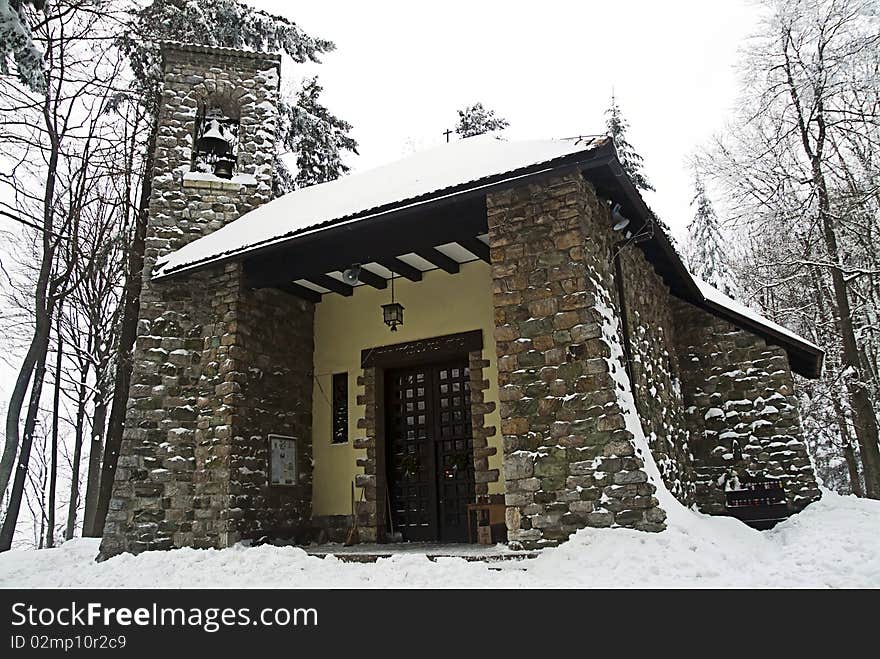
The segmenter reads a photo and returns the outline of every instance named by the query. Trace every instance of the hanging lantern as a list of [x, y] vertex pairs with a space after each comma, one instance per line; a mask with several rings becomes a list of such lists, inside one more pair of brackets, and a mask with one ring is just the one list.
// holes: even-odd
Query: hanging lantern
[[380, 306], [383, 311], [383, 317], [385, 324], [389, 326], [392, 332], [397, 332], [397, 326], [403, 324], [403, 317], [404, 307], [395, 301], [394, 296], [394, 273], [392, 273], [391, 282], [391, 303]]
[[403, 324], [403, 314], [404, 308], [399, 302], [382, 305], [384, 321], [390, 328], [392, 332], [397, 332], [397, 326]]
[[197, 142], [198, 151], [218, 157], [226, 155], [230, 149], [230, 141], [219, 121], [216, 118], [211, 120], [205, 133], [201, 136]]

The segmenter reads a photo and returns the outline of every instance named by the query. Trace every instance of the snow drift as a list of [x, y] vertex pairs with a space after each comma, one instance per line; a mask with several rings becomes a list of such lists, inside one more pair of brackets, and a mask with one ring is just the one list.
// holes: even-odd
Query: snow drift
[[784, 587], [837, 588], [880, 587], [880, 502], [840, 496], [826, 490], [822, 500], [770, 531], [757, 532], [730, 518], [708, 517], [680, 507], [671, 509], [666, 532], [646, 533], [624, 529], [583, 529], [559, 548], [543, 550], [537, 558], [488, 564], [468, 562], [460, 558], [442, 558], [432, 562], [423, 555], [400, 555], [370, 564], [344, 563], [333, 557], [315, 558], [299, 548], [262, 546], [251, 548], [241, 545], [225, 550], [184, 549], [118, 556], [103, 563], [94, 563], [99, 541], [79, 538], [56, 549], [11, 551], [0, 556], [0, 586], [26, 588], [209, 588], [374, 588], [397, 587], [409, 588], [662, 587]]

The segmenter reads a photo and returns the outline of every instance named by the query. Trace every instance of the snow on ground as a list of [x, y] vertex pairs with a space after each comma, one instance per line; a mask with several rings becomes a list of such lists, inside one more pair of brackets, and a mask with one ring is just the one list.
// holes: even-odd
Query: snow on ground
[[248, 587], [322, 588], [445, 587], [478, 588], [585, 587], [880, 587], [880, 502], [844, 497], [825, 491], [823, 499], [771, 531], [757, 532], [729, 518], [707, 517], [678, 506], [669, 511], [668, 529], [654, 534], [621, 529], [588, 529], [578, 532], [571, 541], [555, 549], [544, 550], [537, 558], [496, 563], [477, 563], [458, 558], [441, 558], [432, 563], [423, 555], [405, 554], [369, 564], [344, 563], [333, 557], [317, 558], [296, 547], [235, 547], [224, 550], [179, 550], [119, 556], [100, 564], [93, 561], [99, 547], [95, 539], [74, 540], [52, 550], [6, 552], [0, 558], [0, 587], [92, 587], [96, 588], [187, 587], [241, 588]]

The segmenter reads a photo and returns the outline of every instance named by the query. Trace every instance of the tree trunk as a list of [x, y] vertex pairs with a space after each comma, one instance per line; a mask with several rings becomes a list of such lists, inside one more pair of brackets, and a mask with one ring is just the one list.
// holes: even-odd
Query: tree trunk
[[[24, 428], [24, 436], [8, 506], [0, 533], [0, 552], [7, 551], [11, 548], [21, 506], [28, 469], [34, 433], [45, 374], [46, 359], [48, 348], [48, 335], [42, 345], [42, 350], [34, 370], [34, 378]], [[47, 325], [51, 324], [51, 315], [52, 311], [50, 302], [50, 307], [47, 311], [50, 317]]]
[[[0, 462], [0, 497], [4, 493], [10, 480], [17, 450], [20, 442], [19, 423], [26, 393], [36, 366], [42, 361], [44, 367], [50, 332], [52, 300], [48, 296], [55, 251], [53, 243], [54, 211], [54, 200], [60, 149], [60, 142], [50, 115], [51, 85], [47, 85], [47, 91], [43, 104], [43, 117], [50, 139], [50, 146], [42, 204], [43, 222], [41, 242], [42, 246], [42, 259], [35, 286], [34, 300], [35, 318], [34, 333], [27, 353], [19, 370], [7, 410], [5, 447]], [[34, 377], [32, 390], [38, 385]], [[13, 516], [17, 518], [17, 508]]]
[[57, 353], [56, 357], [52, 415], [52, 431], [50, 457], [51, 465], [47, 513], [47, 521], [48, 533], [46, 543], [47, 548], [54, 547], [56, 490], [57, 484], [58, 441], [59, 425], [59, 413], [61, 382], [61, 372], [63, 356], [63, 346], [61, 336], [61, 317], [60, 309], [56, 319], [57, 342]]
[[79, 477], [82, 453], [83, 433], [87, 392], [86, 393], [87, 366], [81, 372], [82, 379], [80, 383], [75, 428], [75, 442], [72, 469], [70, 499], [68, 509], [68, 514], [65, 539], [69, 540], [74, 537], [80, 496]]
[[108, 408], [103, 390], [99, 395], [98, 400], [95, 405], [92, 426], [85, 504], [83, 530], [83, 537], [101, 537], [101, 530], [96, 529], [96, 515], [100, 486], [102, 456], [105, 451], [104, 443]]
[[847, 440], [843, 447], [843, 451], [851, 484], [851, 488], [854, 495], [858, 497], [864, 497], [864, 489], [863, 489], [853, 446], [851, 442]]
[[119, 356], [106, 442], [93, 530], [95, 536], [101, 536], [109, 507], [122, 439], [132, 368], [132, 353], [137, 334], [137, 327], [140, 305], [149, 204], [152, 186], [153, 155], [156, 137], [156, 125], [154, 121], [148, 146], [137, 216], [126, 277], [124, 306], [119, 348]]
[[40, 349], [41, 336], [41, 328], [36, 328], [27, 353], [18, 372], [8, 407], [6, 421], [6, 440], [2, 457], [0, 461], [0, 495], [4, 494], [8, 485], [18, 449], [20, 440], [19, 429], [20, 415]]
[[843, 452], [846, 463], [851, 484], [852, 493], [859, 497], [864, 497], [864, 493], [852, 442], [847, 424], [847, 420], [843, 409], [839, 399], [832, 396], [832, 403], [841, 433], [841, 437], [843, 444]]
[[[824, 113], [825, 91], [821, 76], [811, 91], [814, 104], [807, 115], [802, 107], [799, 89], [792, 73], [792, 64], [788, 49], [792, 42], [791, 32], [783, 32], [784, 52], [788, 89], [796, 115], [803, 151], [810, 164], [812, 176], [811, 184], [818, 203], [818, 217], [828, 255], [832, 265], [830, 269], [834, 299], [838, 312], [839, 331], [843, 346], [843, 366], [847, 389], [850, 399], [855, 433], [863, 464], [866, 497], [880, 500], [880, 449], [876, 414], [871, 403], [869, 391], [862, 380], [860, 356], [856, 339], [852, 313], [837, 236], [837, 229], [831, 207], [825, 172], [826, 118]], [[824, 52], [820, 50], [819, 69], [824, 67]], [[818, 129], [814, 138], [810, 130], [814, 123]]]
[[862, 461], [866, 496], [873, 499], [880, 499], [880, 445], [878, 445], [878, 430], [876, 414], [871, 403], [869, 392], [862, 379], [860, 357], [856, 340], [847, 288], [842, 269], [835, 227], [830, 211], [830, 206], [820, 166], [814, 165], [814, 176], [818, 177], [820, 212], [825, 240], [829, 255], [836, 267], [831, 267], [831, 274], [836, 306], [839, 310], [839, 327], [843, 345], [844, 367], [850, 373], [845, 376], [847, 390], [850, 398], [855, 433], [859, 446]]
[[[843, 455], [846, 463], [852, 491], [857, 497], [864, 497], [864, 492], [848, 424], [848, 420], [840, 398], [832, 393], [830, 398], [840, 434]], [[816, 294], [816, 301], [818, 308], [818, 316], [816, 327], [824, 326], [826, 319], [826, 288], [822, 281], [820, 270], [814, 267], [810, 269], [812, 284]], [[829, 301], [830, 315], [833, 325], [839, 328], [839, 312], [834, 305], [833, 301]], [[836, 381], [836, 377], [830, 377], [829, 381]], [[830, 368], [826, 360], [826, 370]], [[821, 340], [817, 336], [817, 342]]]

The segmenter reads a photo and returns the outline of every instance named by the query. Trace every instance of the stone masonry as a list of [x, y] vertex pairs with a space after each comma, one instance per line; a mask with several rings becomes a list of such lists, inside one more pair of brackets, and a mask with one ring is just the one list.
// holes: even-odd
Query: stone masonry
[[[725, 514], [725, 489], [753, 478], [781, 478], [793, 511], [820, 497], [804, 443], [786, 351], [673, 295], [640, 248], [613, 231], [609, 206], [580, 172], [570, 171], [486, 195], [495, 321], [495, 354], [469, 353], [476, 494], [485, 494], [491, 482], [504, 482], [509, 541], [526, 548], [555, 546], [583, 527], [619, 527], [662, 532], [671, 498], [656, 488], [668, 489], [680, 502], [713, 514]], [[165, 44], [163, 93], [156, 137], [140, 317], [122, 449], [100, 555], [179, 547], [225, 547], [243, 539], [282, 538], [301, 543], [319, 531], [323, 539], [343, 539], [350, 515], [311, 521], [313, 304], [279, 291], [249, 289], [241, 263], [219, 264], [153, 281], [150, 274], [161, 257], [227, 224], [271, 199], [280, 60], [277, 56], [224, 49]], [[356, 484], [364, 492], [355, 509], [362, 542], [385, 540], [383, 370], [368, 366], [357, 380], [366, 415], [357, 422], [366, 435], [353, 444], [364, 451]], [[189, 175], [198, 112], [214, 106], [239, 122], [238, 176], [229, 180]], [[269, 433], [297, 438], [298, 483], [291, 486], [269, 486]], [[486, 367], [497, 358], [504, 473], [489, 469], [489, 438], [500, 429], [484, 425], [495, 404], [484, 400]]]
[[689, 443], [690, 433], [684, 417], [685, 411], [679, 362], [674, 340], [676, 333], [669, 288], [653, 268], [637, 245], [629, 244], [619, 248], [625, 305], [630, 336], [632, 377], [635, 401], [647, 440], [664, 482], [672, 494], [686, 506], [694, 502], [694, 473]]
[[782, 479], [790, 508], [796, 512], [821, 496], [803, 438], [793, 380], [785, 351], [746, 331], [689, 304], [673, 300], [679, 358], [681, 364], [686, 420], [691, 433], [696, 475], [696, 501], [701, 511], [713, 514], [725, 514], [725, 488], [757, 478]]
[[[153, 188], [150, 201], [143, 288], [131, 387], [120, 459], [100, 555], [187, 546], [222, 547], [267, 533], [295, 535], [310, 512], [311, 490], [310, 427], [311, 367], [299, 358], [312, 351], [312, 305], [275, 291], [252, 291], [245, 285], [240, 264], [221, 265], [184, 277], [152, 282], [150, 274], [158, 258], [219, 228], [270, 199], [279, 78], [277, 56], [192, 46], [165, 45], [163, 92], [155, 148]], [[200, 106], [218, 106], [240, 122], [237, 173], [251, 175], [246, 184], [228, 180], [190, 180], [185, 176], [191, 162], [196, 116]], [[301, 482], [297, 487], [271, 488], [267, 485], [267, 433], [291, 435], [300, 439]]]
[[[820, 496], [803, 440], [786, 351], [673, 296], [640, 249], [612, 231], [608, 207], [578, 173], [490, 195], [487, 199], [492, 264], [509, 538], [524, 547], [553, 546], [584, 526], [618, 526], [662, 531], [665, 514], [659, 505], [632, 425], [626, 426], [623, 392], [631, 391], [642, 432], [665, 487], [685, 506], [696, 502], [705, 513], [725, 514], [725, 483], [736, 474], [741, 481], [757, 476], [784, 479], [791, 508], [796, 511]], [[620, 354], [624, 323], [608, 323], [609, 316], [621, 319], [625, 310], [629, 339], [619, 366], [627, 365], [627, 377], [620, 376], [613, 354]], [[614, 256], [620, 259], [619, 277]]]
[[603, 334], [599, 304], [613, 304], [612, 245], [609, 210], [578, 172], [565, 176], [488, 195], [487, 201], [495, 312], [508, 528], [510, 541], [526, 547], [554, 546], [583, 526], [618, 526], [657, 531], [664, 529], [665, 513], [659, 505], [623, 415], [612, 373], [610, 338]]

